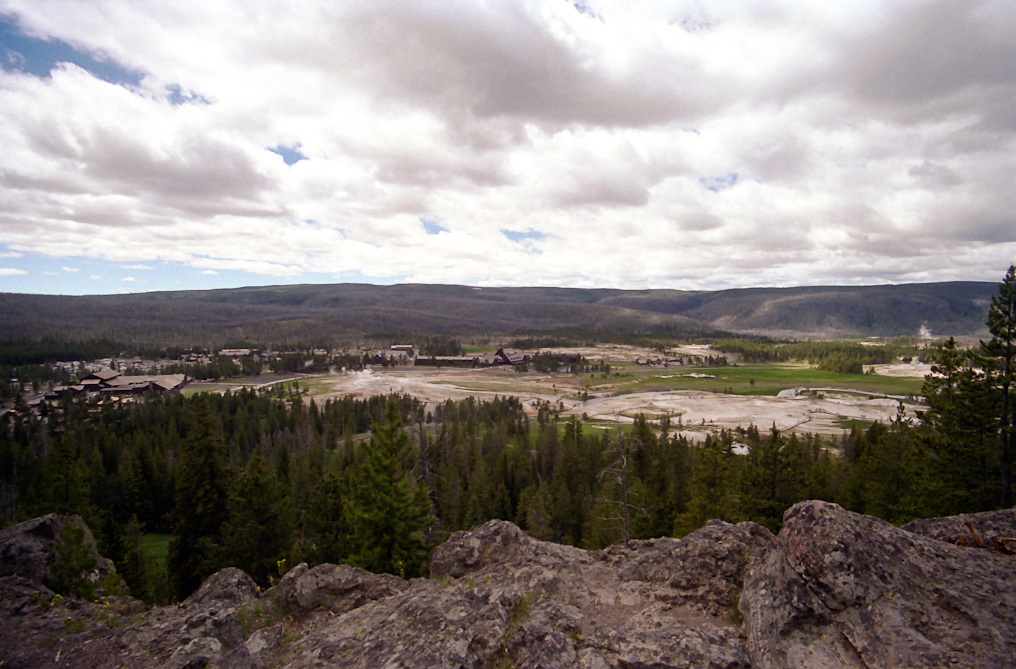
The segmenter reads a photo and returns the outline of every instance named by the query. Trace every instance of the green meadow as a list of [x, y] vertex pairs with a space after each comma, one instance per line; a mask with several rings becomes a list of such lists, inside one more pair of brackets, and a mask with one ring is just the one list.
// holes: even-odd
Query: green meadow
[[142, 542], [143, 549], [152, 557], [157, 560], [160, 564], [164, 564], [168, 553], [169, 544], [173, 536], [169, 534], [152, 533], [143, 535]]

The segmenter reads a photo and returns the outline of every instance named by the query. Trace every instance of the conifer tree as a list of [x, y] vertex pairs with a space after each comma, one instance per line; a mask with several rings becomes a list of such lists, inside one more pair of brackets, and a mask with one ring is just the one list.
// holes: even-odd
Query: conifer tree
[[1014, 445], [1013, 437], [1016, 407], [1016, 400], [1013, 396], [1016, 391], [1016, 316], [1016, 265], [1010, 265], [1006, 275], [999, 285], [998, 292], [992, 299], [987, 322], [989, 330], [993, 336], [990, 341], [981, 345], [981, 359], [988, 382], [998, 393], [997, 415], [999, 464], [1001, 483], [1001, 508], [1007, 508], [1012, 505], [1011, 492], [1011, 474]]
[[733, 466], [732, 456], [719, 440], [707, 438], [702, 447], [696, 449], [690, 483], [690, 498], [687, 505], [687, 511], [677, 516], [674, 523], [674, 536], [682, 536], [702, 526], [710, 519], [733, 520], [735, 504]]
[[919, 476], [918, 470], [919, 458], [915, 457], [917, 444], [902, 402], [898, 408], [897, 415], [888, 429], [880, 432], [877, 437], [865, 451], [859, 463], [861, 473], [865, 479], [864, 498], [864, 512], [900, 525], [917, 517], [915, 502], [915, 482]]
[[315, 563], [341, 563], [348, 560], [352, 530], [349, 519], [347, 488], [336, 473], [328, 473], [310, 493], [304, 519], [307, 538], [314, 546], [311, 558]]
[[57, 537], [58, 541], [55, 547], [55, 559], [49, 570], [51, 580], [50, 585], [55, 592], [85, 599], [91, 599], [95, 594], [96, 585], [91, 581], [90, 577], [97, 564], [97, 559], [87, 539], [87, 529], [80, 519], [74, 516], [65, 518]]
[[782, 437], [774, 425], [768, 437], [752, 444], [741, 473], [740, 486], [741, 490], [740, 503], [743, 517], [763, 525], [775, 533], [780, 531], [784, 511], [801, 498], [805, 487], [805, 463], [800, 445], [795, 441], [789, 441]]
[[160, 576], [164, 577], [164, 569], [160, 570], [153, 557], [148, 554], [142, 543], [144, 529], [136, 515], [132, 515], [124, 527], [121, 536], [116, 565], [117, 571], [129, 588], [131, 595], [148, 603], [162, 603], [159, 598]]
[[221, 566], [221, 529], [227, 518], [228, 474], [223, 459], [224, 446], [216, 428], [207, 396], [202, 393], [194, 399], [177, 477], [174, 516], [174, 537], [170, 544], [167, 560], [177, 598], [183, 599], [199, 586], [203, 579], [215, 572]]
[[223, 548], [229, 562], [245, 571], [260, 585], [267, 586], [278, 571], [277, 562], [286, 556], [292, 544], [293, 530], [293, 516], [291, 504], [282, 484], [262, 458], [259, 450], [255, 449], [246, 469], [233, 481], [227, 504], [229, 519], [223, 527], [222, 540]]
[[999, 483], [996, 462], [997, 421], [992, 417], [993, 395], [983, 372], [963, 367], [970, 355], [959, 350], [954, 339], [950, 338], [938, 351], [931, 375], [926, 378], [922, 392], [930, 409], [919, 414], [922, 421], [921, 462], [921, 477], [918, 493], [922, 499], [918, 510], [920, 515], [942, 516], [971, 511], [983, 511], [995, 508], [999, 500]]
[[429, 506], [424, 489], [412, 481], [406, 464], [412, 460], [410, 443], [402, 424], [395, 399], [389, 399], [386, 405], [384, 422], [373, 424], [371, 440], [359, 464], [359, 478], [356, 494], [355, 522], [359, 550], [353, 559], [353, 563], [377, 573], [388, 572], [405, 578], [423, 575], [427, 553], [422, 534], [429, 521]]

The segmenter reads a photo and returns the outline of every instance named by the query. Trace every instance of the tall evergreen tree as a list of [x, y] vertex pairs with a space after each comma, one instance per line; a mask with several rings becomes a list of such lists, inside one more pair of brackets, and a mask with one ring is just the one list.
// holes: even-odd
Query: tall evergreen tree
[[865, 481], [864, 494], [864, 512], [900, 525], [918, 516], [916, 509], [919, 491], [915, 490], [915, 483], [920, 477], [917, 439], [901, 402], [896, 416], [888, 430], [881, 431], [862, 456], [859, 465]]
[[796, 440], [789, 441], [782, 436], [774, 425], [768, 437], [752, 444], [740, 476], [740, 503], [743, 517], [763, 525], [775, 533], [781, 529], [783, 513], [795, 502], [800, 500], [805, 487], [806, 465], [801, 447]]
[[421, 532], [429, 523], [429, 505], [424, 488], [411, 480], [407, 464], [413, 460], [408, 437], [403, 429], [398, 407], [393, 398], [386, 403], [384, 422], [373, 424], [371, 440], [359, 464], [359, 479], [356, 494], [355, 522], [359, 549], [353, 560], [355, 564], [375, 572], [386, 572], [405, 577], [415, 577], [423, 574], [427, 552]]
[[719, 440], [708, 437], [702, 447], [695, 449], [690, 484], [690, 497], [686, 507], [687, 511], [677, 516], [674, 523], [674, 536], [682, 536], [700, 527], [710, 519], [735, 520], [736, 486], [732, 484], [736, 479], [734, 456]]
[[227, 504], [229, 519], [223, 527], [222, 543], [225, 554], [230, 563], [244, 570], [259, 584], [265, 586], [270, 585], [270, 578], [278, 573], [277, 562], [286, 556], [292, 544], [293, 532], [293, 514], [290, 502], [282, 483], [262, 458], [259, 450], [255, 450], [245, 470], [233, 480]]
[[310, 493], [307, 507], [304, 514], [304, 525], [307, 538], [313, 546], [311, 558], [315, 563], [340, 563], [348, 560], [352, 530], [349, 519], [347, 487], [336, 473], [328, 473]]
[[983, 372], [964, 366], [971, 356], [959, 350], [954, 339], [950, 338], [936, 353], [936, 363], [925, 381], [922, 392], [929, 408], [919, 415], [922, 421], [921, 464], [922, 474], [918, 491], [922, 499], [919, 510], [921, 515], [940, 516], [972, 511], [983, 511], [995, 508], [999, 501], [1000, 489], [997, 462], [997, 422], [993, 416], [997, 395], [990, 387]]
[[228, 473], [223, 460], [224, 445], [217, 431], [207, 394], [196, 395], [190, 408], [189, 423], [177, 476], [174, 516], [174, 537], [170, 544], [167, 561], [174, 583], [176, 597], [183, 599], [199, 586], [203, 579], [215, 572], [221, 566], [221, 529], [227, 518]]
[[1011, 507], [1011, 475], [1014, 446], [1013, 437], [1016, 407], [1016, 398], [1012, 397], [1016, 389], [1016, 321], [1016, 265], [1010, 265], [1006, 275], [999, 285], [998, 293], [992, 297], [987, 323], [993, 339], [981, 345], [981, 359], [989, 384], [998, 392], [998, 413], [997, 417], [998, 433], [999, 464], [1001, 479], [1001, 508]]

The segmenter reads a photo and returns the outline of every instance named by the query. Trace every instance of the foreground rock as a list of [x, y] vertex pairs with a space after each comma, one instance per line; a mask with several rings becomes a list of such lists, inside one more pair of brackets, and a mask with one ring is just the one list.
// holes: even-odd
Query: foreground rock
[[904, 525], [900, 529], [961, 546], [975, 547], [1011, 555], [1016, 551], [1016, 509], [1002, 510], [978, 513], [964, 514], [943, 518], [918, 519]]
[[301, 618], [315, 610], [326, 611], [330, 614], [345, 613], [372, 601], [385, 598], [408, 589], [408, 583], [403, 579], [387, 574], [375, 574], [347, 565], [322, 564], [310, 569], [303, 563], [286, 573], [272, 594], [278, 604], [294, 617]]
[[95, 559], [95, 568], [87, 578], [95, 584], [115, 572], [113, 562], [97, 553], [95, 538], [80, 516], [67, 516], [49, 514], [0, 529], [0, 576], [19, 576], [35, 583], [51, 585], [50, 568], [56, 560], [60, 533], [67, 523], [84, 530], [84, 542], [88, 547], [91, 557]]
[[[729, 619], [750, 556], [762, 553], [773, 535], [751, 522], [736, 526], [717, 522], [681, 540], [667, 539], [632, 543], [606, 551], [590, 551], [534, 540], [509, 522], [491, 521], [468, 532], [457, 533], [432, 553], [430, 580], [375, 583], [347, 568], [341, 577], [343, 593], [375, 592], [379, 597], [339, 617], [318, 619], [282, 658], [285, 666], [323, 666], [484, 667], [504, 663], [511, 666], [588, 667], [750, 667], [739, 626]], [[292, 602], [286, 577], [275, 595]], [[303, 580], [319, 568], [299, 573], [296, 579]], [[384, 597], [381, 588], [402, 590]], [[713, 592], [712, 581], [722, 580], [724, 585]], [[363, 583], [354, 587], [346, 583], [355, 577]], [[358, 595], [344, 600], [359, 603]], [[329, 574], [341, 569], [328, 566]]]
[[874, 518], [848, 512], [837, 505], [814, 501], [796, 504], [784, 515], [784, 526], [765, 562], [752, 569], [740, 600], [752, 660], [759, 667], [1011, 667], [1016, 657], [1016, 563], [1011, 557], [960, 547], [906, 531]]
[[[210, 577], [180, 605], [148, 610], [131, 598], [107, 598], [97, 603], [61, 598], [25, 576], [0, 576], [0, 661], [6, 667], [136, 667], [254, 669], [265, 667], [627, 667], [826, 667], [1011, 666], [1016, 653], [1016, 559], [995, 553], [949, 544], [820, 502], [805, 502], [789, 510], [778, 538], [757, 524], [713, 521], [684, 538], [637, 541], [596, 552], [534, 540], [509, 522], [493, 521], [453, 536], [432, 552], [431, 579], [405, 580], [343, 565], [296, 566], [268, 592], [261, 593], [243, 571], [228, 568]], [[940, 518], [942, 528], [972, 521]]]

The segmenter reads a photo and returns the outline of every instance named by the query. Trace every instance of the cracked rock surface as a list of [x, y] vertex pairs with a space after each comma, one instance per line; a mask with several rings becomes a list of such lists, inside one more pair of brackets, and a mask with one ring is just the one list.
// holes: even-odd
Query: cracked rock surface
[[750, 571], [740, 600], [752, 662], [758, 667], [1011, 667], [1016, 657], [1016, 562], [1012, 557], [956, 546], [900, 529], [875, 518], [851, 513], [834, 504], [813, 501], [796, 504], [784, 515], [784, 525], [765, 561]]
[[[757, 524], [713, 522], [681, 539], [662, 538], [589, 551], [535, 540], [510, 523], [495, 520], [454, 535], [432, 552], [431, 578], [406, 580], [342, 565], [296, 566], [268, 592], [261, 593], [243, 571], [228, 568], [214, 575], [181, 604], [147, 610], [140, 602], [123, 597], [94, 602], [55, 598], [50, 590], [22, 575], [0, 577], [0, 660], [5, 667], [218, 667], [222, 669], [260, 669], [264, 667], [529, 667], [650, 668], [1012, 666], [1016, 650], [1016, 558], [939, 541], [934, 534], [966, 527], [967, 517], [928, 520], [913, 532], [822, 502], [802, 502], [789, 509], [778, 537]], [[1006, 511], [978, 517], [977, 532], [1006, 527]]]

